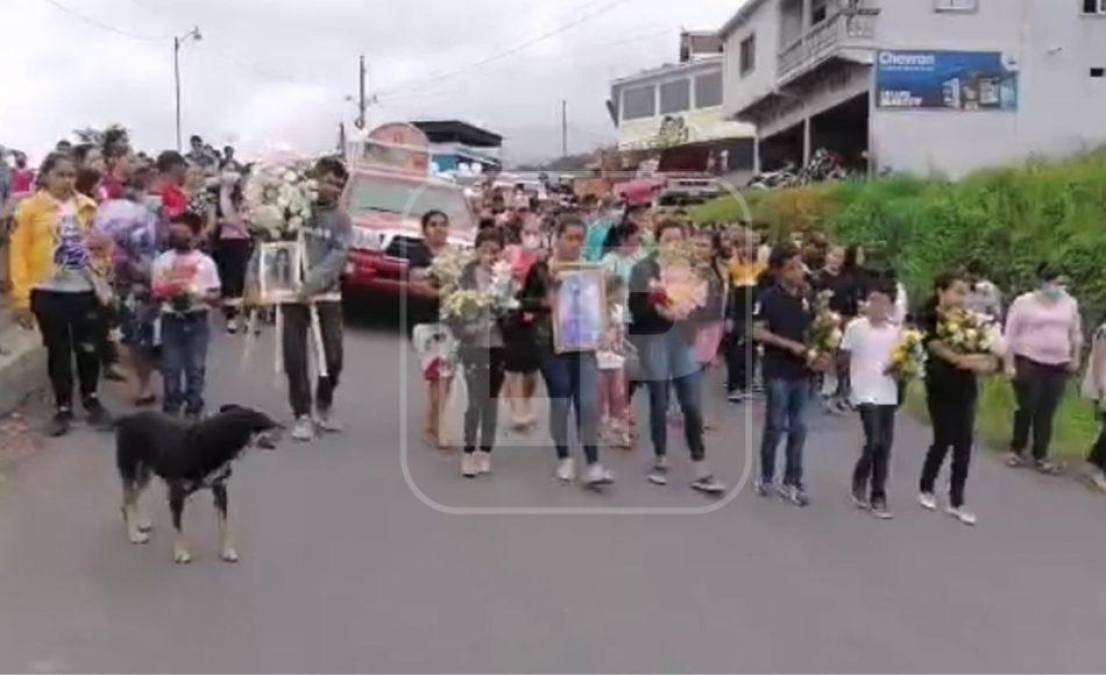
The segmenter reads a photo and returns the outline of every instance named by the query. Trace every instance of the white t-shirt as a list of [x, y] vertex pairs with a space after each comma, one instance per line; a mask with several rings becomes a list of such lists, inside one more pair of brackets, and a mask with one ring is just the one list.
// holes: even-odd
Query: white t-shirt
[[[204, 253], [194, 250], [184, 254], [169, 250], [158, 256], [153, 263], [152, 270], [153, 290], [156, 295], [165, 297], [174, 295], [182, 291], [188, 291], [193, 297], [193, 303], [184, 311], [189, 312], [205, 310], [208, 306], [199, 299], [208, 292], [220, 290], [221, 286], [219, 275], [214, 261]], [[171, 301], [162, 304], [162, 312], [177, 312], [181, 310], [173, 307]]]
[[889, 322], [877, 328], [871, 325], [867, 318], [859, 318], [848, 324], [840, 349], [850, 351], [851, 401], [854, 405], [898, 405], [898, 389], [896, 381], [884, 373], [890, 364], [893, 351], [901, 339], [901, 328]]

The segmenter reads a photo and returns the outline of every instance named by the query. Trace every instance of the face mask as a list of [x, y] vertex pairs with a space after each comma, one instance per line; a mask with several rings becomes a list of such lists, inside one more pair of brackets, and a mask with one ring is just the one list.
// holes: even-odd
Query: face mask
[[1063, 287], [1053, 283], [1044, 283], [1040, 290], [1041, 294], [1047, 299], [1053, 301], [1061, 299], [1065, 292]]
[[538, 249], [541, 243], [540, 236], [535, 234], [525, 234], [522, 238], [522, 244], [525, 249], [532, 250]]

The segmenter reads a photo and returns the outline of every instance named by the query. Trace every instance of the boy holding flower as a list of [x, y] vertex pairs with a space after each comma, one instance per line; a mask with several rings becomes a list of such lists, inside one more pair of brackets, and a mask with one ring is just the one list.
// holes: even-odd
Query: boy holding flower
[[862, 423], [865, 439], [862, 453], [854, 468], [852, 483], [852, 498], [857, 507], [868, 509], [878, 518], [889, 519], [893, 516], [888, 508], [885, 487], [893, 439], [895, 414], [898, 406], [899, 391], [895, 377], [894, 354], [902, 338], [902, 329], [891, 321], [895, 292], [894, 283], [882, 278], [875, 281], [869, 290], [863, 316], [848, 325], [841, 346], [851, 381], [850, 403], [857, 408]]

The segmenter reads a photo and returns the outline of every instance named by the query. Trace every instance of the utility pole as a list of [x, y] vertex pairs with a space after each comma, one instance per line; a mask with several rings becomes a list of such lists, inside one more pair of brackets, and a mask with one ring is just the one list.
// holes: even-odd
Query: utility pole
[[566, 157], [568, 154], [567, 121], [567, 101], [562, 99], [562, 157]]
[[358, 104], [359, 114], [354, 123], [359, 130], [364, 130], [366, 123], [365, 114], [367, 106], [366, 91], [366, 68], [364, 55], [362, 54], [359, 61], [359, 93]]
[[194, 28], [181, 36], [177, 36], [173, 37], [174, 63], [175, 103], [175, 109], [176, 147], [178, 152], [182, 150], [181, 127], [181, 92], [179, 58], [179, 54], [181, 46], [186, 40], [191, 39], [198, 41], [202, 40], [202, 35], [198, 27]]

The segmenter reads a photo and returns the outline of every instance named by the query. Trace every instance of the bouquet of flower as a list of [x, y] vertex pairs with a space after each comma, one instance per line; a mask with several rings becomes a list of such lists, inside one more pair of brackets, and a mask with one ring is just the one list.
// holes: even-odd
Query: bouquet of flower
[[829, 300], [832, 295], [832, 291], [822, 291], [817, 297], [815, 304], [815, 316], [807, 331], [805, 343], [808, 347], [807, 359], [812, 363], [832, 357], [840, 347], [843, 337], [843, 321], [841, 315], [829, 308]]
[[945, 313], [940, 318], [937, 328], [937, 338], [955, 352], [966, 355], [992, 354], [1000, 347], [996, 325], [987, 317], [979, 313], [961, 309]]
[[450, 247], [435, 255], [428, 272], [429, 276], [436, 282], [437, 286], [447, 294], [456, 288], [464, 269], [471, 259], [471, 255], [461, 250]]
[[441, 304], [441, 313], [443, 318], [454, 323], [471, 324], [484, 318], [488, 310], [492, 308], [493, 299], [490, 295], [476, 290], [466, 289], [457, 289], [447, 294]]
[[658, 261], [660, 268], [660, 278], [651, 281], [649, 287], [649, 300], [651, 304], [664, 307], [668, 314], [678, 320], [683, 320], [689, 317], [693, 311], [706, 305], [709, 288], [701, 265], [696, 264], [694, 252], [688, 244], [682, 244], [663, 248], [658, 252]]
[[491, 296], [494, 309], [500, 313], [512, 311], [519, 308], [520, 304], [517, 298], [518, 285], [514, 278], [511, 264], [506, 261], [499, 261], [493, 266], [492, 271]]
[[281, 239], [298, 231], [311, 217], [313, 205], [318, 195], [317, 182], [308, 176], [306, 163], [297, 163], [288, 165], [263, 165], [254, 169], [247, 180], [244, 189], [244, 198], [248, 217], [252, 227], [267, 231], [273, 239]]
[[917, 377], [920, 373], [926, 359], [926, 355], [922, 335], [918, 330], [907, 329], [902, 332], [900, 340], [892, 352], [891, 360], [886, 373], [898, 380], [906, 381]]

